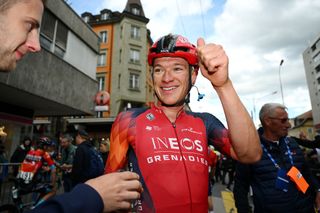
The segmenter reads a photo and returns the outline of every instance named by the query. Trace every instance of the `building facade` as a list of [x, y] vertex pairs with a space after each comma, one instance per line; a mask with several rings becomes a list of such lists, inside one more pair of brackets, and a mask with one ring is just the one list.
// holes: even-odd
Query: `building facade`
[[96, 103], [96, 114], [95, 118], [69, 119], [69, 123], [78, 123], [84, 127], [96, 137], [108, 137], [111, 126], [115, 118], [120, 112], [129, 108], [147, 106], [153, 99], [152, 84], [150, 74], [150, 68], [147, 62], [147, 56], [149, 48], [153, 41], [150, 36], [150, 32], [146, 26], [149, 21], [145, 16], [140, 0], [128, 0], [124, 9], [121, 13], [117, 11], [114, 12], [108, 9], [101, 10], [99, 14], [94, 15], [88, 12], [83, 13], [81, 16], [86, 23], [91, 26], [93, 31], [100, 37], [100, 50], [97, 62], [96, 74], [100, 92], [97, 94]]
[[313, 41], [309, 43], [311, 44], [307, 48], [303, 53], [303, 57], [305, 70], [309, 92], [312, 108], [312, 112], [314, 124], [317, 132], [320, 133], [320, 33], [317, 38]]
[[27, 55], [22, 61], [18, 63], [17, 69], [9, 73], [0, 73], [0, 89], [1, 93], [0, 116], [0, 126], [4, 126], [7, 136], [2, 139], [6, 147], [7, 154], [10, 155], [24, 136], [33, 136], [34, 131], [33, 126], [33, 121], [35, 117], [53, 117], [90, 115], [94, 114], [94, 97], [98, 90], [98, 85], [95, 74], [97, 55], [99, 50], [98, 41], [98, 37], [86, 23], [62, 0], [46, 1], [45, 10], [42, 23], [40, 29], [40, 41], [42, 49], [41, 52]]
[[117, 12], [113, 12], [107, 9], [102, 10], [100, 14], [94, 15], [87, 12], [81, 15], [84, 20], [90, 25], [100, 38], [100, 52], [97, 64], [97, 79], [100, 85], [99, 89], [107, 91], [110, 95], [108, 111], [106, 111], [102, 114], [98, 112], [96, 117], [115, 117], [120, 112], [131, 107], [139, 107], [144, 106], [147, 102], [147, 90], [148, 86], [147, 79], [147, 74], [149, 71], [149, 67], [147, 64], [147, 52], [151, 42], [150, 33], [147, 29], [146, 25], [149, 20], [145, 16], [140, 0], [128, 0], [125, 8], [122, 13]]
[[303, 133], [306, 137], [306, 138], [310, 140], [314, 140], [316, 133], [313, 122], [312, 111], [310, 110], [292, 119], [290, 119], [291, 126], [292, 126], [290, 130], [289, 128], [289, 135], [292, 136], [299, 137], [300, 133]]

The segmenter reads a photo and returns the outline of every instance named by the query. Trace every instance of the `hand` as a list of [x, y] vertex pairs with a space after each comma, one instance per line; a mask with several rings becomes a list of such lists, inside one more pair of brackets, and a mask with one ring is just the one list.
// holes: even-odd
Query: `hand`
[[214, 44], [205, 44], [205, 42], [203, 38], [199, 38], [197, 41], [197, 49], [199, 60], [199, 65], [202, 75], [210, 81], [214, 87], [220, 87], [224, 85], [228, 80], [228, 58], [223, 49], [222, 46]]
[[98, 177], [94, 179], [89, 180], [85, 183], [92, 187], [98, 192], [102, 199], [104, 204], [104, 212], [109, 212], [119, 210], [129, 209], [131, 201], [135, 200], [140, 198], [140, 193], [143, 191], [142, 186], [139, 181], [139, 177], [136, 173], [130, 172], [115, 172]]
[[302, 131], [300, 131], [299, 136], [300, 139], [302, 139], [306, 140], [307, 139], [306, 134]]
[[69, 166], [65, 164], [63, 164], [63, 166], [62, 164], [60, 168], [63, 170], [65, 170], [69, 169]]

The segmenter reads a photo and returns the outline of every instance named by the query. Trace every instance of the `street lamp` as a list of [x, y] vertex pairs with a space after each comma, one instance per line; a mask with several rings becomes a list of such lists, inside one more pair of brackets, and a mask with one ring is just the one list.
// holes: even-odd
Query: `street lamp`
[[252, 118], [255, 122], [256, 118], [256, 104], [257, 100], [259, 100], [272, 95], [277, 94], [278, 91], [273, 91], [273, 92], [266, 94], [257, 98], [253, 97], [253, 118]]
[[283, 91], [281, 77], [280, 73], [282, 65], [284, 61], [282, 58], [279, 65], [279, 76], [280, 86], [280, 90], [282, 99], [282, 103], [284, 106], [284, 103]]

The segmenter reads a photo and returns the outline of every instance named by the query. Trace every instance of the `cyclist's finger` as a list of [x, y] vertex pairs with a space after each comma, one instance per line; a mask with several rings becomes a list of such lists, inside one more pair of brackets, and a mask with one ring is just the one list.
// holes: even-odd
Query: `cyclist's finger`
[[125, 172], [120, 172], [120, 176], [119, 174], [120, 178], [121, 178], [125, 180], [129, 180], [134, 179], [138, 180], [139, 179], [139, 175], [133, 172], [127, 171], [123, 171]]

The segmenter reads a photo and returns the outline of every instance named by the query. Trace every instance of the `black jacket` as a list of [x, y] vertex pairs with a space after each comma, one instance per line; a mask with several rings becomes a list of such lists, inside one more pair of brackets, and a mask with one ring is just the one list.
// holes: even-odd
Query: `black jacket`
[[74, 186], [79, 183], [83, 183], [89, 179], [91, 178], [89, 177], [88, 176], [88, 171], [90, 164], [90, 150], [93, 146], [92, 145], [89, 141], [85, 141], [78, 145], [78, 146], [76, 150], [73, 162], [73, 164], [71, 176], [72, 181]]
[[30, 213], [70, 213], [101, 213], [104, 207], [103, 202], [99, 194], [93, 188], [86, 184], [79, 184], [70, 192], [55, 196], [43, 203], [35, 209], [30, 211]]
[[[250, 165], [246, 164], [237, 163], [234, 190], [234, 199], [239, 213], [249, 213], [248, 196], [249, 185], [251, 185], [253, 192], [254, 213], [284, 212], [297, 213], [307, 213], [314, 212], [313, 206], [315, 197], [314, 196], [316, 191], [320, 186], [310, 173], [310, 171], [305, 162], [303, 153], [296, 142], [291, 138], [287, 138], [289, 141], [289, 148], [292, 154], [294, 166], [298, 168], [310, 186], [305, 194], [304, 194], [298, 190], [292, 181], [289, 181], [288, 192], [284, 192], [281, 190], [274, 188], [278, 170], [265, 151], [263, 153], [261, 160], [256, 163]], [[259, 131], [261, 142], [274, 159], [279, 166], [287, 171], [292, 167], [284, 138], [280, 139], [279, 144], [265, 140], [261, 135], [263, 130], [261, 128]]]

